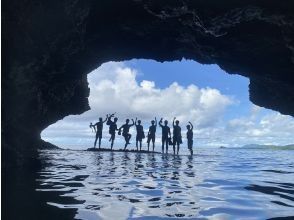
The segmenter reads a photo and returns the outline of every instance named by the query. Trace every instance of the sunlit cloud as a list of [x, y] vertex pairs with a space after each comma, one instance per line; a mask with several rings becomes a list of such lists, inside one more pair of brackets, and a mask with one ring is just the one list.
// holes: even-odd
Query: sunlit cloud
[[[138, 118], [142, 120], [146, 131], [147, 131], [150, 121], [155, 117], [169, 120], [169, 126], [174, 116], [178, 118], [183, 131], [183, 138], [185, 135], [185, 125], [190, 120], [194, 125], [195, 145], [202, 146], [239, 146], [250, 143], [286, 143], [291, 142], [292, 136], [294, 129], [294, 121], [292, 117], [273, 112], [263, 113], [264, 109], [253, 104], [248, 116], [242, 116], [225, 121], [223, 116], [229, 106], [239, 104], [239, 101], [230, 96], [222, 94], [219, 90], [212, 88], [200, 88], [194, 84], [184, 86], [175, 81], [166, 87], [162, 88], [158, 87], [154, 81], [143, 80], [139, 82], [137, 79], [138, 71], [122, 62], [110, 62], [104, 64], [89, 74], [88, 77], [90, 92], [89, 102], [91, 109], [83, 114], [78, 116], [69, 116], [46, 129], [42, 134], [43, 138], [60, 146], [72, 147], [79, 146], [88, 147], [92, 146], [94, 133], [92, 133], [89, 127], [89, 122], [97, 122], [99, 117], [105, 117], [107, 114], [116, 112], [116, 115], [119, 119], [118, 124], [120, 127], [126, 118]], [[108, 129], [105, 124], [102, 144], [108, 146]], [[133, 136], [135, 136], [135, 130], [131, 129]], [[117, 142], [121, 143], [123, 141], [118, 138]], [[160, 130], [158, 127], [158, 136], [160, 137]], [[160, 144], [160, 138], [156, 141]]]

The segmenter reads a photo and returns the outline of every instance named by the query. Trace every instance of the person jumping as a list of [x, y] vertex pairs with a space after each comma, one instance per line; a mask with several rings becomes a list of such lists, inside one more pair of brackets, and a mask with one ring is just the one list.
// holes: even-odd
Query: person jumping
[[[126, 150], [128, 144], [130, 144], [131, 134], [129, 134], [129, 131], [130, 127], [134, 125], [135, 124], [133, 118], [132, 121], [134, 123], [130, 124], [129, 123], [130, 120], [128, 119], [126, 119], [126, 124], [122, 125], [119, 129], [119, 133], [122, 133], [123, 138], [124, 137], [126, 142], [125, 145], [124, 150]], [[121, 131], [122, 128], [122, 132]]]

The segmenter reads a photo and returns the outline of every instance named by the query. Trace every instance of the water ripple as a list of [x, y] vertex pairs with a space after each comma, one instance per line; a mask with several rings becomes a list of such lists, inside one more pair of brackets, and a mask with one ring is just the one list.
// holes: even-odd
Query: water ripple
[[294, 216], [294, 176], [288, 154], [284, 151], [274, 151], [259, 152], [258, 157], [252, 149], [249, 153], [241, 150], [211, 150], [199, 149], [194, 157], [153, 154], [147, 154], [116, 152], [50, 151], [41, 151], [40, 153], [45, 165], [38, 178], [38, 192], [60, 192], [58, 199], [48, 200], [46, 204], [63, 209], [71, 208], [76, 210], [76, 219], [171, 219], [175, 218], [188, 219], [264, 219], [277, 217]]

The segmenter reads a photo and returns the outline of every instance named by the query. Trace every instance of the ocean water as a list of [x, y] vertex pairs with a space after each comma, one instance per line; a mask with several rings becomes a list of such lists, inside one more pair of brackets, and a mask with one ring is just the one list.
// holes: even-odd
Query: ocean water
[[48, 197], [47, 205], [66, 210], [74, 210], [75, 219], [112, 219], [116, 220], [123, 219], [228, 219], [268, 219], [278, 217], [287, 217], [294, 220], [294, 151], [288, 150], [222, 149], [196, 149], [193, 157], [186, 155], [175, 156], [171, 155], [116, 152], [97, 152], [62, 150], [40, 151], [40, 156], [44, 164], [37, 180], [37, 190], [40, 195], [58, 193], [58, 197]]

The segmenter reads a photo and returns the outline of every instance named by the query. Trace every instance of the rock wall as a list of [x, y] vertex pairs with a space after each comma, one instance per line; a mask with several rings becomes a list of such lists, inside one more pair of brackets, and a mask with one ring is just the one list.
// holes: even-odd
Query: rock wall
[[3, 190], [4, 194], [3, 219], [55, 219], [59, 217], [63, 219], [72, 219], [75, 214], [74, 210], [65, 211], [48, 206], [46, 202], [54, 195], [50, 194], [44, 198], [39, 195], [35, 188], [40, 162], [37, 158], [37, 149], [45, 144], [40, 139], [40, 132], [49, 125], [71, 114], [80, 114], [89, 109], [88, 100], [89, 92], [86, 74], [106, 61], [120, 61], [135, 58], [153, 59], [159, 61], [179, 60], [183, 58], [191, 59], [204, 64], [217, 64], [230, 74], [239, 74], [250, 78], [250, 98], [255, 104], [294, 116], [294, 4], [293, 0], [278, 1], [274, 0], [225, 0], [221, 1], [209, 0], [116, 0], [2, 0], [2, 7], [2, 170]]
[[120, 61], [135, 58], [153, 59], [159, 61], [191, 59], [204, 64], [217, 64], [229, 74], [239, 74], [250, 78], [250, 99], [255, 104], [279, 111], [284, 114], [294, 115], [294, 6], [293, 0], [278, 1], [262, 0], [257, 1], [231, 0], [222, 1], [206, 0], [195, 1], [191, 0], [132, 0], [118, 1], [106, 0], [102, 1], [92, 0], [60, 0], [56, 1], [40, 0], [3, 0], [2, 5], [2, 142], [5, 166], [25, 163], [36, 156], [36, 150], [40, 144], [40, 132], [49, 125], [71, 114], [80, 114], [89, 109], [87, 98], [89, 94], [86, 74], [103, 63], [109, 61]]

